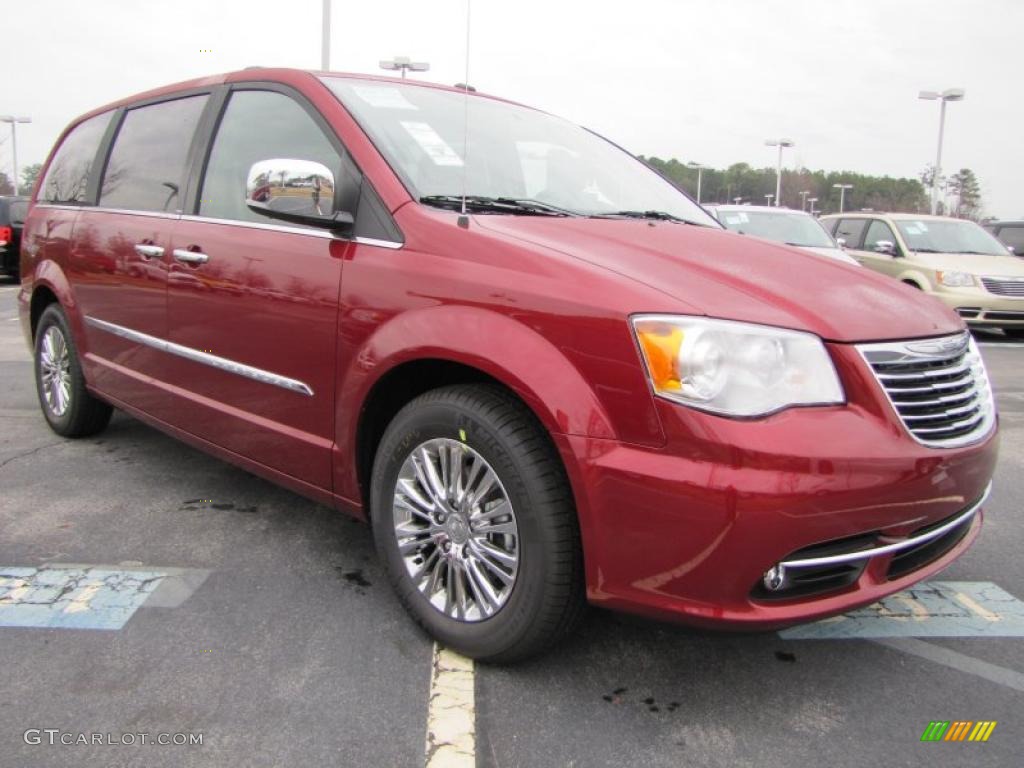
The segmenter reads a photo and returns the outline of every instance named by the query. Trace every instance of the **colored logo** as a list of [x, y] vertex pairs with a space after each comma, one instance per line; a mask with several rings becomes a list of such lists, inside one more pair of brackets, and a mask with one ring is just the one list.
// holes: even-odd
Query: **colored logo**
[[964, 741], [987, 742], [993, 731], [998, 721], [931, 721], [925, 729], [920, 740], [924, 742], [947, 741]]

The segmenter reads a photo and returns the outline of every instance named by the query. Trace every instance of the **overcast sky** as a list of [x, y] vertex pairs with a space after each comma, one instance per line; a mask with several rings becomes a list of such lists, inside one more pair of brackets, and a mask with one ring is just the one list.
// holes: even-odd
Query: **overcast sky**
[[[986, 213], [1003, 217], [1024, 216], [1024, 174], [1021, 34], [1024, 29], [1024, 2], [1017, 0], [641, 0], [622, 2], [597, 0], [473, 0], [470, 81], [481, 90], [540, 107], [596, 130], [638, 154], [694, 160], [720, 168], [741, 160], [756, 166], [774, 166], [774, 151], [763, 145], [765, 137], [790, 136], [798, 145], [787, 153], [786, 166], [915, 177], [935, 157], [939, 104], [917, 100], [918, 90], [965, 87], [967, 100], [948, 107], [943, 165], [947, 172], [970, 166], [981, 181]], [[30, 115], [34, 123], [19, 127], [19, 165], [42, 161], [62, 128], [77, 115], [99, 105], [158, 85], [253, 65], [319, 68], [321, 0], [3, 0], [5, 74], [0, 92], [0, 114]], [[424, 79], [450, 84], [463, 80], [466, 0], [333, 0], [332, 70], [378, 73], [377, 60], [400, 54], [431, 62]], [[0, 125], [0, 170], [11, 172], [9, 128]]]

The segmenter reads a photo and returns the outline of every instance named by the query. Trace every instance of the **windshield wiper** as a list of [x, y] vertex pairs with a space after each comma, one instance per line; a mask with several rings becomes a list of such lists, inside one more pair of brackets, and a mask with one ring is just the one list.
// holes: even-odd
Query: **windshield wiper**
[[[538, 201], [503, 197], [493, 197], [474, 195], [465, 197], [466, 209], [478, 212], [500, 213], [522, 215], [572, 216], [577, 214], [571, 211]], [[420, 203], [458, 211], [462, 208], [463, 197], [458, 195], [430, 195], [419, 198]]]
[[652, 210], [624, 210], [604, 213], [594, 214], [590, 218], [628, 218], [669, 221], [696, 226], [710, 226], [702, 223], [679, 217], [664, 211]]

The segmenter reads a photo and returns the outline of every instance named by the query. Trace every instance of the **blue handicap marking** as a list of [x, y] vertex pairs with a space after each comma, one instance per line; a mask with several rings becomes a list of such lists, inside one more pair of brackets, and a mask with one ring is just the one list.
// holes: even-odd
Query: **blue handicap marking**
[[866, 607], [835, 617], [783, 630], [778, 634], [784, 639], [832, 639], [926, 637], [1024, 637], [1024, 603], [991, 582], [956, 582], [935, 581], [923, 583]]
[[166, 574], [159, 571], [119, 570], [108, 567], [0, 567], [0, 627], [30, 627], [116, 630], [121, 628], [157, 587]]

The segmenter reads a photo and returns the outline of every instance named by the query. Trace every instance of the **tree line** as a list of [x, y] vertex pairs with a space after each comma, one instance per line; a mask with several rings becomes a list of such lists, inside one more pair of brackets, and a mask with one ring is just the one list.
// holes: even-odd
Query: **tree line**
[[[838, 212], [840, 208], [840, 191], [834, 184], [853, 185], [844, 192], [843, 206], [845, 211], [857, 211], [863, 209], [892, 212], [926, 213], [930, 211], [930, 192], [931, 176], [929, 167], [917, 178], [900, 178], [862, 174], [849, 171], [832, 171], [800, 169], [782, 171], [781, 205], [794, 209], [810, 208], [810, 200], [815, 197], [814, 210], [824, 213]], [[701, 174], [701, 202], [707, 204], [738, 202], [765, 205], [776, 193], [776, 172], [774, 168], [755, 168], [746, 163], [736, 163], [723, 170], [705, 167]], [[939, 181], [944, 193], [940, 199], [939, 212], [976, 219], [981, 213], [981, 198], [976, 178], [970, 169], [962, 169], [958, 173]], [[642, 156], [638, 157], [696, 199], [699, 170], [674, 158], [666, 160]]]

